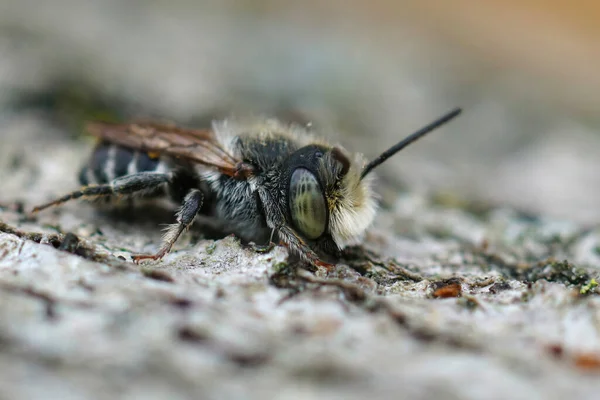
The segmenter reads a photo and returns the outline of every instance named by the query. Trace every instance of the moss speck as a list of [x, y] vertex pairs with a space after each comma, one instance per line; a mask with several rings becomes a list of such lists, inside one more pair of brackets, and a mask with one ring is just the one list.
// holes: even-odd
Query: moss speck
[[457, 304], [462, 307], [470, 311], [473, 311], [480, 307], [480, 304], [476, 298], [472, 296], [465, 296], [457, 299]]
[[280, 273], [284, 271], [287, 268], [288, 264], [287, 262], [279, 262], [273, 265], [273, 269], [274, 273]]
[[589, 280], [590, 278], [589, 274], [583, 269], [576, 266], [565, 260], [563, 261], [554, 261], [542, 266], [533, 268], [526, 272], [525, 274], [528, 281], [536, 281], [540, 279], [544, 279], [548, 281], [560, 282], [568, 284], [575, 284], [573, 285], [583, 284]]
[[207, 246], [205, 250], [208, 255], [212, 255], [215, 251], [217, 246], [216, 242], [214, 242]]
[[580, 294], [583, 295], [588, 295], [595, 292], [595, 288], [598, 286], [598, 282], [593, 278], [580, 288]]

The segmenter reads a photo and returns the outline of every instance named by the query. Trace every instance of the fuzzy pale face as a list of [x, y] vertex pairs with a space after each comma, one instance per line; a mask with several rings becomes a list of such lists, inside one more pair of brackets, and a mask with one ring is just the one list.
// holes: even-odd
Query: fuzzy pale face
[[372, 178], [368, 176], [361, 180], [361, 173], [364, 162], [363, 157], [358, 153], [350, 163], [348, 171], [341, 181], [336, 184], [336, 177], [342, 167], [330, 157], [325, 157], [321, 166], [322, 176], [326, 176], [326, 187], [330, 217], [329, 222], [329, 232], [339, 248], [358, 243], [366, 230], [372, 223], [376, 215], [377, 203], [375, 195], [372, 189]]

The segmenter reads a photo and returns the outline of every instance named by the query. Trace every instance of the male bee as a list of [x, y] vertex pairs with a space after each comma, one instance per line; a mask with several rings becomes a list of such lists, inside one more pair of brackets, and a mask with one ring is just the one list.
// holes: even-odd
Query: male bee
[[340, 146], [334, 146], [314, 137], [307, 127], [267, 119], [248, 124], [230, 120], [214, 122], [211, 129], [197, 130], [150, 123], [115, 124], [107, 123], [93, 123], [88, 126], [88, 132], [100, 139], [90, 159], [80, 174], [81, 189], [34, 208], [33, 213], [77, 198], [90, 199], [165, 194], [180, 206], [176, 214], [176, 222], [167, 228], [161, 248], [154, 254], [133, 255], [135, 263], [145, 259], [158, 260], [165, 256], [182, 233], [189, 228], [198, 214], [216, 218], [230, 232], [247, 241], [270, 243], [275, 238], [304, 260], [316, 265], [330, 265], [321, 258], [336, 255], [345, 246], [356, 243], [374, 220], [377, 207], [370, 172], [390, 157], [414, 141], [460, 114], [461, 109], [457, 108], [399, 142], [369, 163], [364, 162], [362, 155], [349, 153]]

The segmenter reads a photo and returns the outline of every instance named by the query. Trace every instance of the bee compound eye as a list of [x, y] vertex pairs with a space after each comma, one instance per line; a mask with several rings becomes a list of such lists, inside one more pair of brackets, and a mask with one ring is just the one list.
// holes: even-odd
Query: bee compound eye
[[289, 202], [291, 217], [296, 228], [309, 239], [315, 239], [322, 235], [325, 230], [327, 214], [326, 204], [323, 191], [315, 176], [308, 170], [304, 168], [297, 168], [291, 176], [290, 185]]

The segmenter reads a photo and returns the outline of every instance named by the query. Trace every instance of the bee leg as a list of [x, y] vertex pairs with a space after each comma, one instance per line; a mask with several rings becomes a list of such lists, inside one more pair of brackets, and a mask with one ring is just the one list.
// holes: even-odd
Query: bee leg
[[314, 265], [326, 268], [330, 271], [334, 266], [334, 265], [321, 260], [315, 252], [289, 227], [284, 226], [279, 229], [280, 236], [286, 244], [294, 250], [298, 252], [301, 257], [309, 262]]
[[165, 256], [170, 250], [181, 234], [190, 227], [203, 204], [203, 196], [201, 191], [197, 189], [192, 189], [185, 197], [181, 206], [176, 215], [177, 222], [169, 227], [164, 236], [163, 240], [163, 244], [160, 250], [154, 254], [145, 255], [141, 254], [132, 256], [133, 260], [137, 263], [144, 259], [158, 260]]
[[153, 191], [162, 185], [170, 182], [172, 176], [170, 174], [151, 172], [142, 172], [117, 178], [107, 184], [86, 186], [79, 190], [70, 193], [52, 201], [33, 208], [32, 213], [36, 213], [50, 207], [59, 205], [74, 199], [82, 198], [87, 199], [91, 199], [109, 196], [123, 196], [130, 195], [141, 192]]
[[259, 197], [262, 202], [266, 215], [267, 225], [278, 232], [280, 240], [292, 250], [301, 256], [305, 260], [316, 266], [326, 267], [329, 271], [335, 266], [321, 260], [315, 252], [295, 233], [293, 229], [286, 225], [285, 218], [282, 213], [277, 211], [279, 207], [273, 200], [267, 189], [259, 188], [258, 191]]

